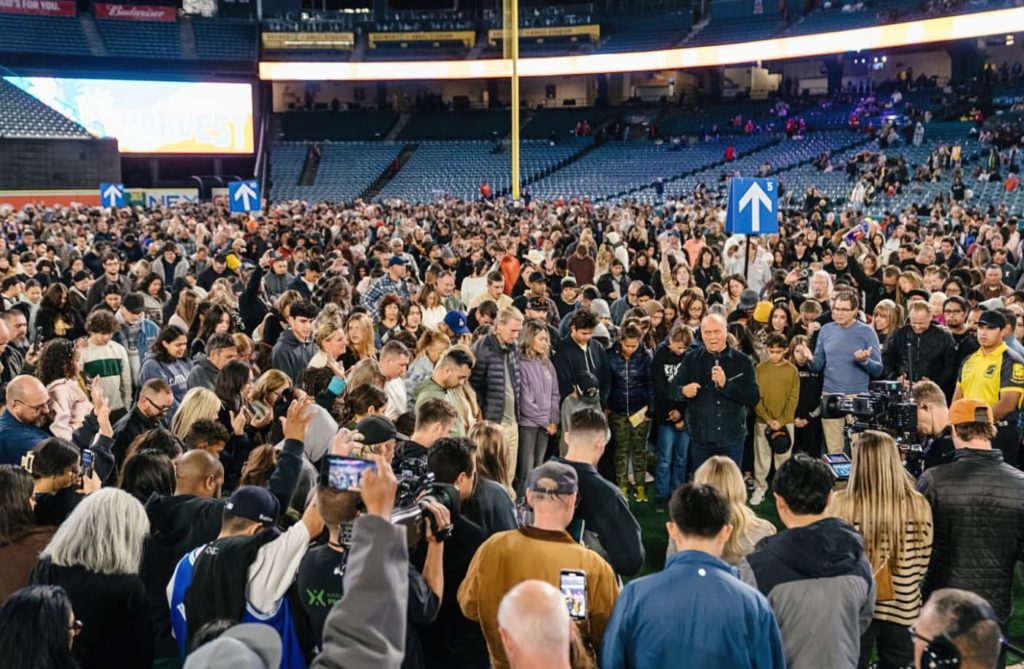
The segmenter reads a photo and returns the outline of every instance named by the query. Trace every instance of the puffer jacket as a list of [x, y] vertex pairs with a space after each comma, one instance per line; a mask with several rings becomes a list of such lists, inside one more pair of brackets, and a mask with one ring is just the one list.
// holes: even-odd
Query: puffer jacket
[[950, 587], [968, 590], [990, 601], [1004, 626], [1011, 613], [1014, 564], [1024, 558], [1021, 549], [1024, 544], [1024, 473], [1003, 462], [1000, 450], [960, 449], [953, 462], [927, 469], [918, 480], [917, 489], [928, 499], [933, 511], [934, 537], [931, 562], [923, 586], [925, 600], [933, 590]]
[[611, 373], [611, 389], [609, 399], [609, 407], [613, 413], [628, 416], [647, 406], [646, 415], [652, 416], [654, 408], [652, 373], [652, 357], [650, 351], [643, 344], [627, 359], [621, 354], [621, 343], [617, 342], [608, 351], [608, 361]]
[[513, 393], [516, 399], [515, 417], [518, 421], [518, 399], [520, 392], [519, 357], [514, 345], [503, 347], [494, 334], [490, 334], [476, 342], [472, 349], [476, 359], [469, 381], [476, 394], [483, 419], [501, 424], [503, 418], [505, 397], [505, 359], [508, 358], [508, 367], [512, 376]]

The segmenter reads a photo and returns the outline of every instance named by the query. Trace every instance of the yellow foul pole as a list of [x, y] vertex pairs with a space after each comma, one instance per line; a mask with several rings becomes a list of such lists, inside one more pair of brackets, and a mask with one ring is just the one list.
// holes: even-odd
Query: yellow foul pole
[[518, 65], [519, 51], [518, 0], [503, 0], [504, 6], [503, 54], [506, 59], [511, 60], [512, 67], [511, 88], [511, 102], [512, 106], [511, 127], [511, 194], [514, 199], [520, 199], [520, 99]]

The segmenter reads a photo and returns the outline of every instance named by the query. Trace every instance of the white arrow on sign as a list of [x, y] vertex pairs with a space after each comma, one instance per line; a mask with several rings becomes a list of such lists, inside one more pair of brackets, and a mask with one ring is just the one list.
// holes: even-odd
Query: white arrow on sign
[[103, 199], [108, 200], [108, 206], [112, 208], [116, 205], [117, 200], [121, 197], [121, 191], [114, 185], [109, 185], [104, 191], [102, 195]]
[[763, 205], [770, 213], [772, 210], [772, 203], [770, 198], [761, 187], [758, 182], [754, 181], [741, 198], [739, 202], [739, 209], [741, 212], [749, 205], [753, 204], [751, 215], [752, 227], [752, 232], [760, 232], [760, 207]]
[[241, 199], [245, 210], [251, 210], [252, 208], [250, 200], [256, 198], [256, 192], [251, 188], [247, 182], [243, 182], [237, 189], [234, 196], [235, 201]]

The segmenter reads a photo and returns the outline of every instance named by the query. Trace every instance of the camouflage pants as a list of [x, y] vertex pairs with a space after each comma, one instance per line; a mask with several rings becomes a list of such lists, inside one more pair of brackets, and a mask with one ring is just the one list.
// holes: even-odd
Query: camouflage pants
[[628, 416], [614, 414], [610, 415], [610, 425], [615, 443], [615, 461], [617, 482], [620, 487], [628, 485], [628, 464], [632, 456], [634, 483], [638, 485], [644, 485], [646, 474], [646, 445], [650, 422], [644, 422], [635, 428], [630, 422]]

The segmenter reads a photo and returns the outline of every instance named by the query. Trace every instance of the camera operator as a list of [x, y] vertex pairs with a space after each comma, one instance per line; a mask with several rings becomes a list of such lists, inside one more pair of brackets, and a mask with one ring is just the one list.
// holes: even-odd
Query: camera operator
[[[359, 491], [334, 489], [326, 485], [322, 476], [318, 491], [318, 504], [329, 533], [328, 544], [309, 550], [302, 560], [297, 575], [298, 589], [303, 608], [309, 617], [317, 647], [323, 646], [324, 625], [332, 606], [342, 598], [343, 580], [349, 555], [350, 537], [345, 537], [341, 529], [353, 522], [358, 514]], [[416, 627], [429, 624], [437, 617], [444, 586], [443, 569], [444, 544], [433, 535], [430, 523], [424, 523], [426, 538], [425, 556], [421, 571], [410, 563], [408, 569], [408, 601], [406, 623], [405, 657], [401, 666], [407, 668], [425, 667], [425, 662]], [[437, 527], [444, 528], [450, 524], [448, 509], [434, 500], [424, 500], [425, 504], [434, 518]], [[382, 459], [377, 463], [386, 465], [386, 461]]]
[[[466, 504], [472, 495], [477, 484], [477, 446], [466, 437], [439, 439], [431, 448], [428, 455], [428, 467], [437, 482], [451, 485], [459, 491], [459, 502], [451, 512], [453, 531], [447, 540], [443, 563], [444, 577], [444, 591], [439, 612], [433, 623], [425, 629], [422, 638], [428, 665], [434, 667], [479, 667], [487, 665], [489, 656], [485, 640], [478, 623], [469, 620], [462, 614], [457, 597], [458, 590], [467, 573], [473, 556], [488, 536], [483, 528], [461, 513], [461, 505]], [[414, 550], [413, 562], [418, 561]]]
[[419, 476], [428, 471], [427, 465], [429, 449], [439, 439], [448, 435], [457, 418], [457, 414], [452, 404], [445, 400], [431, 398], [421, 403], [416, 408], [416, 422], [414, 431], [407, 440], [401, 443], [397, 449], [392, 468], [399, 479], [405, 476]]
[[996, 432], [991, 407], [978, 399], [957, 399], [948, 412], [958, 456], [954, 461], [925, 471], [917, 481], [917, 489], [928, 499], [933, 511], [934, 539], [931, 563], [921, 591], [926, 595], [938, 589], [950, 587], [966, 589], [979, 594], [991, 603], [1005, 629], [1011, 612], [1014, 567], [1020, 556], [1020, 546], [1024, 544], [1024, 509], [1021, 504], [1024, 494], [1024, 473], [1005, 463], [1001, 453], [990, 443]]
[[914, 401], [917, 406], [917, 433], [922, 438], [923, 463], [924, 469], [952, 461], [955, 451], [952, 436], [952, 427], [949, 422], [949, 412], [943, 391], [934, 381], [924, 380], [914, 384], [912, 392]]

